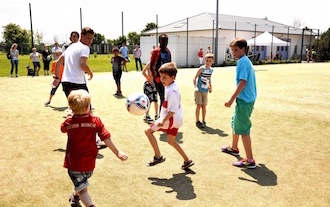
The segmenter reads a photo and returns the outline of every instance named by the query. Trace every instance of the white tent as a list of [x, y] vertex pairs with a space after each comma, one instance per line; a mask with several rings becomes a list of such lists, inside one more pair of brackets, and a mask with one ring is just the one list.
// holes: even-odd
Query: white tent
[[255, 46], [253, 45], [260, 46], [271, 46], [273, 43], [273, 46], [286, 46], [291, 44], [287, 42], [280, 39], [276, 37], [271, 35], [269, 32], [265, 31], [265, 32], [255, 38], [253, 38], [247, 41], [248, 46]]

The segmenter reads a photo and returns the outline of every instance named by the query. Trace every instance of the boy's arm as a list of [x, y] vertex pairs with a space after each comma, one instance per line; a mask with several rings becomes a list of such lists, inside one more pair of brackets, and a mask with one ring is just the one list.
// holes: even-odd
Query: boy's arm
[[165, 122], [171, 118], [174, 114], [174, 112], [168, 112], [168, 113], [164, 119], [159, 123], [158, 122], [158, 126], [163, 126]]
[[239, 82], [239, 84], [238, 84], [236, 89], [234, 93], [230, 99], [230, 100], [225, 103], [225, 104], [226, 107], [230, 107], [236, 98], [244, 88], [246, 85], [246, 81], [241, 79]]
[[120, 160], [125, 161], [128, 159], [128, 156], [123, 152], [117, 149], [113, 142], [112, 141], [110, 137], [108, 138], [107, 138], [103, 140], [104, 142], [111, 150]]
[[209, 83], [209, 87], [208, 90], [209, 88], [209, 93], [212, 93], [212, 87], [211, 78], [210, 76]]
[[195, 88], [197, 87], [196, 84], [196, 80], [201, 73], [202, 72], [202, 68], [200, 67], [195, 76], [193, 79], [193, 84]]

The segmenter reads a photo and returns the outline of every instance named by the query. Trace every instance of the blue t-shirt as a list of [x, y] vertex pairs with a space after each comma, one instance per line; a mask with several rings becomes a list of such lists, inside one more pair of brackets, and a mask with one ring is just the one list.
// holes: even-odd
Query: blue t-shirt
[[206, 68], [204, 65], [202, 68], [202, 71], [198, 77], [197, 82], [197, 87], [200, 92], [208, 92], [209, 88], [209, 84], [213, 70], [210, 66], [210, 68]]
[[256, 82], [255, 73], [252, 63], [249, 58], [245, 55], [238, 60], [236, 68], [236, 82], [238, 86], [238, 84], [240, 80], [244, 80], [246, 81], [246, 85], [239, 95], [238, 96], [239, 99], [241, 99], [247, 103], [254, 102], [257, 96]]
[[128, 57], [128, 50], [127, 46], [123, 46], [121, 47], [120, 47], [119, 51], [125, 59], [126, 58]]

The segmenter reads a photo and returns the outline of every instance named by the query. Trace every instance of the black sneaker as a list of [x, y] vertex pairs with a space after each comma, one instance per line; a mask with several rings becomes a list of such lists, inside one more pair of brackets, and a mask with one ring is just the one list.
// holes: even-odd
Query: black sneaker
[[194, 163], [192, 160], [187, 160], [189, 161], [185, 161], [181, 167], [181, 169], [185, 170], [186, 169], [187, 169], [195, 164]]
[[48, 101], [43, 104], [46, 106], [48, 106], [50, 103], [50, 101]]
[[145, 123], [151, 124], [151, 122], [152, 124], [154, 120], [148, 115], [147, 116], [146, 115], [144, 119], [143, 119]]
[[155, 156], [154, 156], [153, 160], [150, 161], [146, 164], [148, 168], [149, 167], [154, 166], [163, 162], [167, 159], [162, 156], [158, 158]]
[[203, 123], [199, 121], [197, 121], [196, 124], [197, 127], [200, 128], [204, 128]]
[[80, 204], [80, 200], [79, 196], [75, 195], [72, 193], [69, 198], [69, 200], [71, 207], [82, 207]]

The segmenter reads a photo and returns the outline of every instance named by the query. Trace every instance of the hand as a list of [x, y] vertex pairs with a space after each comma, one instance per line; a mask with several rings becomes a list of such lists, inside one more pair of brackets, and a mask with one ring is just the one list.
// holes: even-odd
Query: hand
[[209, 93], [212, 93], [212, 87], [209, 88]]
[[125, 161], [129, 158], [128, 157], [124, 152], [120, 151], [118, 151], [118, 155], [117, 156], [120, 160]]
[[227, 107], [231, 107], [232, 104], [234, 100], [230, 99], [227, 103], [226, 101], [224, 105]]
[[164, 122], [166, 121], [163, 120], [156, 125], [159, 127], [160, 127], [164, 126]]
[[89, 78], [87, 79], [90, 80], [93, 78], [93, 72], [89, 72], [91, 73], [88, 73]]

